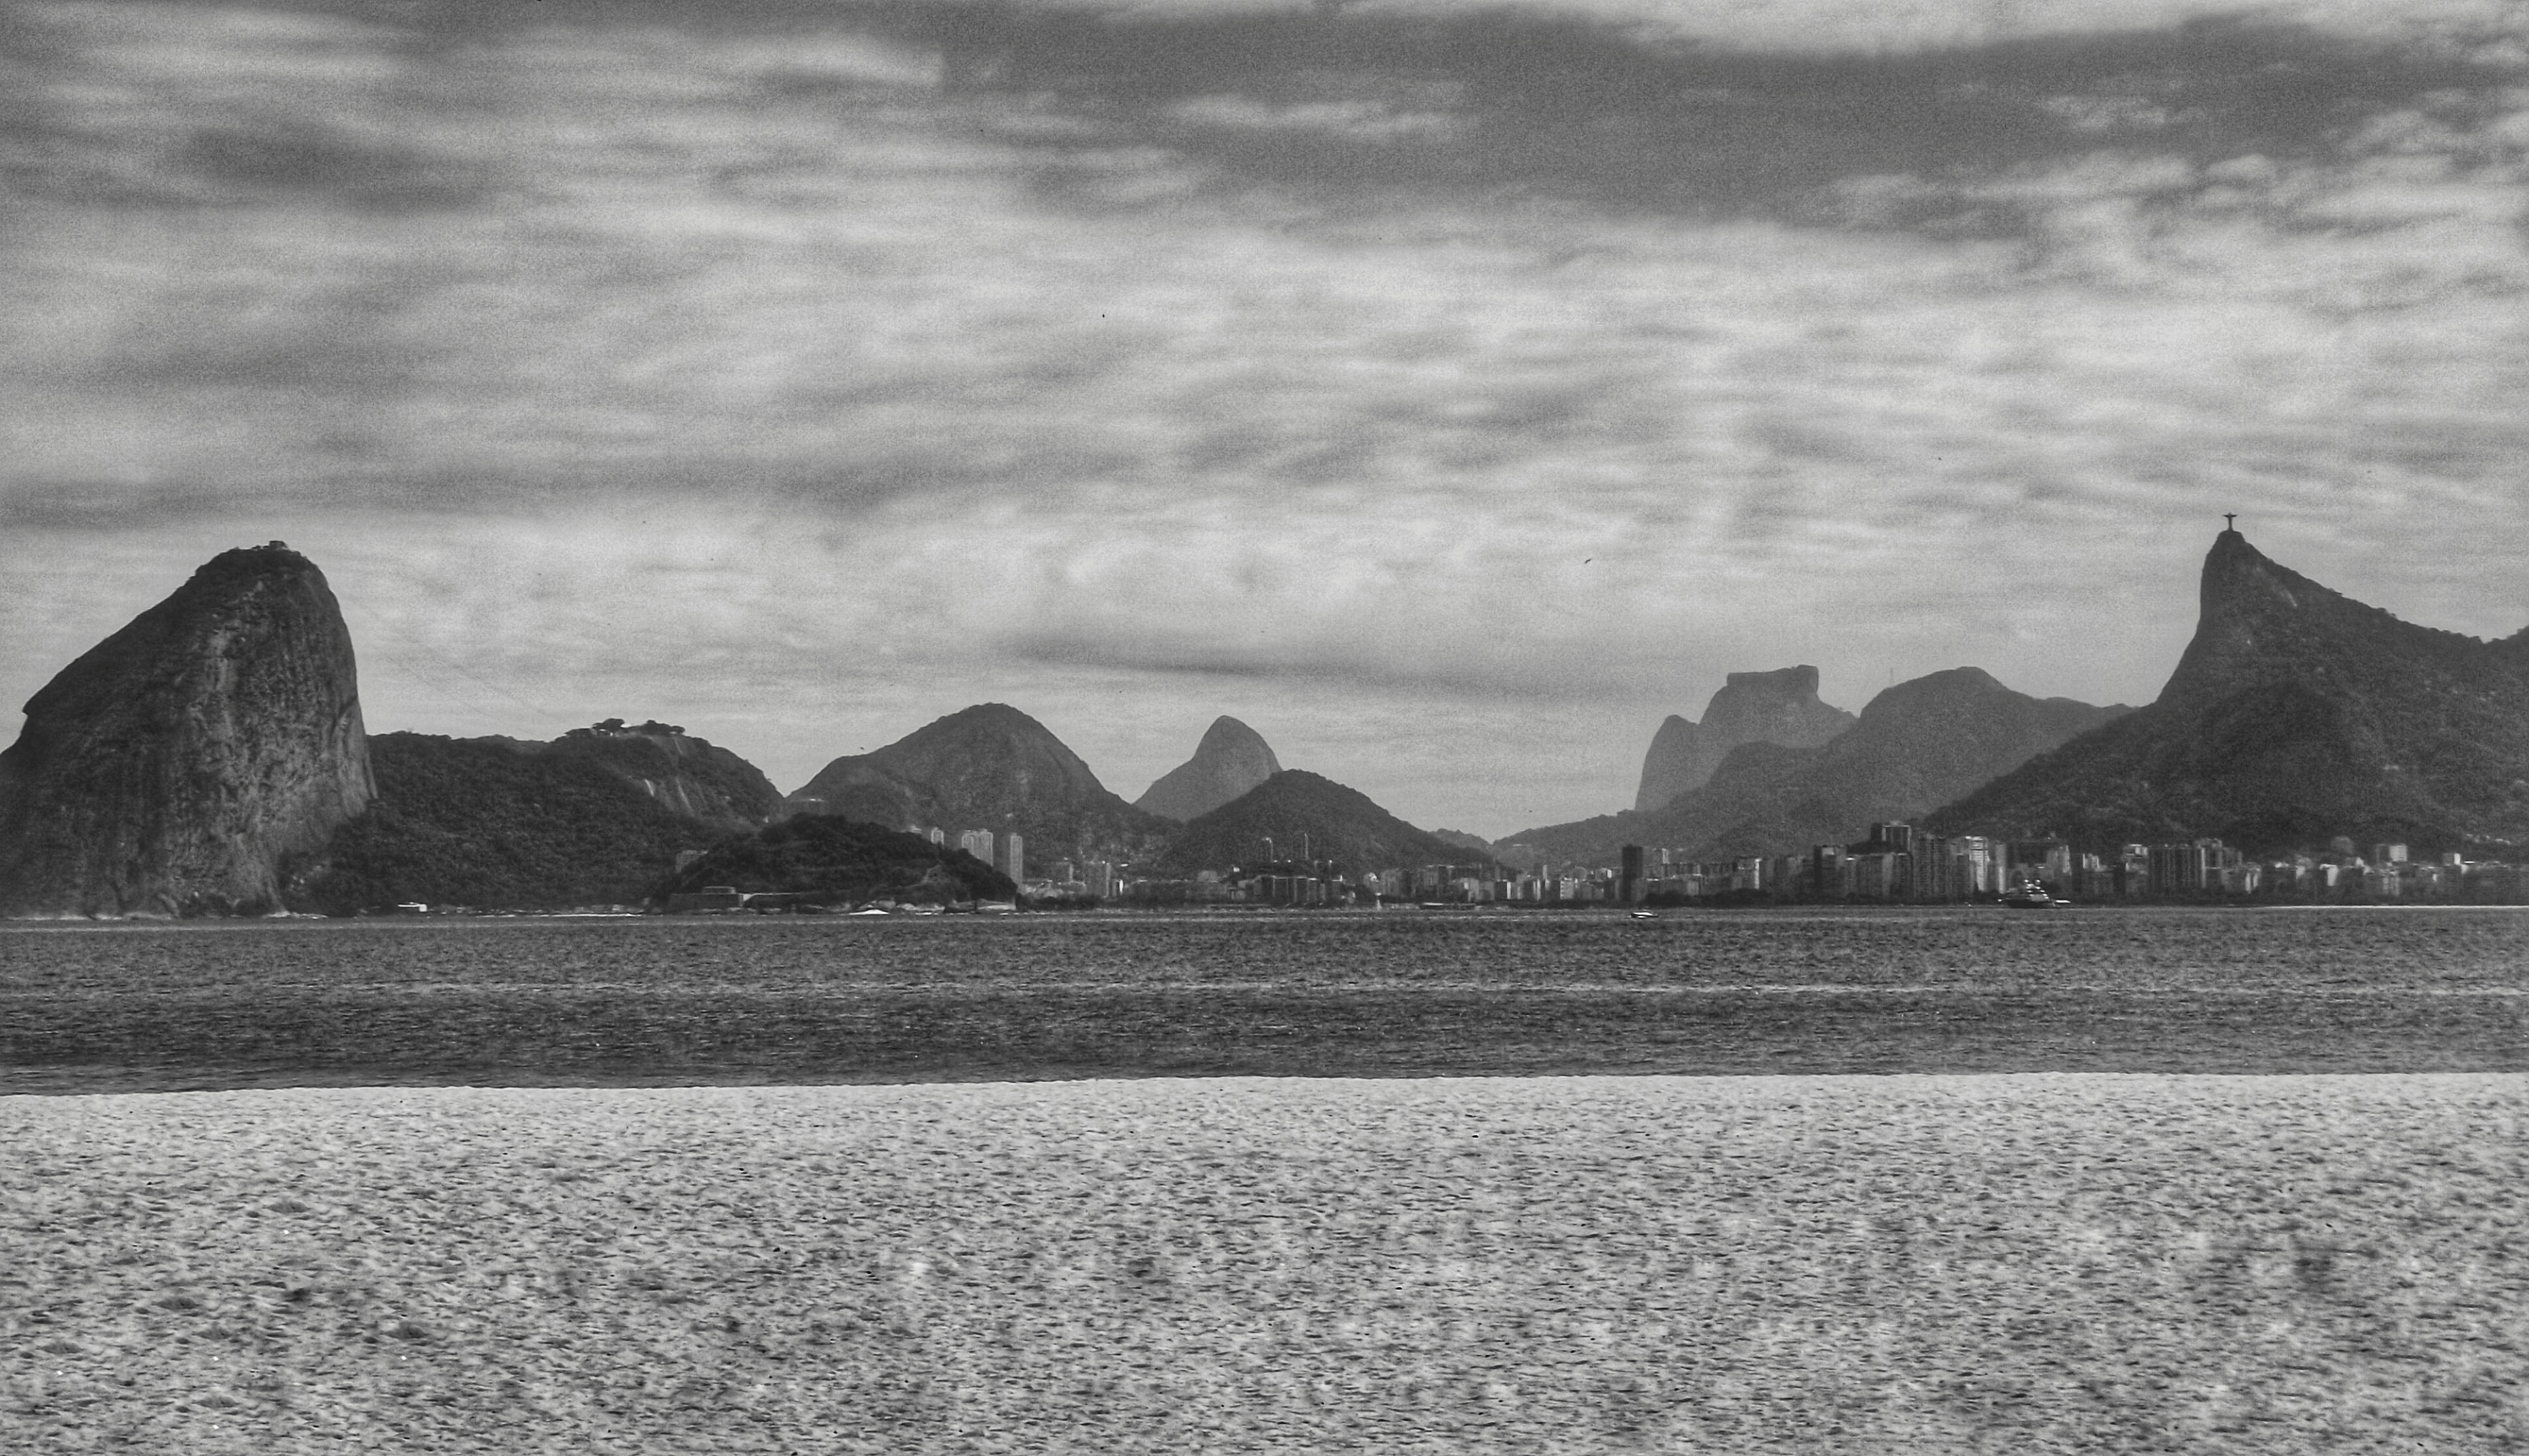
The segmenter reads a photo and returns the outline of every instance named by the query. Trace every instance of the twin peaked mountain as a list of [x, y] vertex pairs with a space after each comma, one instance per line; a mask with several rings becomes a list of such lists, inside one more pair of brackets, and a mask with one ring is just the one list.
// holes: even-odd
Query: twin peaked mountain
[[[1469, 859], [1466, 840], [1417, 831], [1342, 784], [1281, 767], [1268, 745], [1234, 719], [1215, 722], [1192, 759], [1127, 805], [1039, 723], [1002, 704], [964, 709], [876, 752], [837, 759], [786, 801], [746, 762], [667, 724], [607, 722], [546, 742], [365, 732], [350, 636], [321, 571], [279, 542], [216, 557], [177, 591], [71, 664], [27, 703], [21, 738], [0, 756], [0, 915], [239, 913], [421, 900], [530, 908], [640, 898], [684, 849], [737, 845], [769, 874], [842, 874], [852, 893], [893, 887], [964, 898], [1009, 891], [997, 874], [899, 827], [990, 828], [1026, 836], [1030, 857], [1136, 861], [1169, 873], [1303, 856], [1355, 870]], [[1814, 669], [1733, 674], [1697, 724], [1671, 718], [1655, 736], [1633, 811], [1514, 836], [1504, 857], [1606, 862], [1624, 842], [1686, 847], [1706, 857], [1781, 852], [1856, 836], [1873, 819], [1915, 819], [1943, 832], [2070, 836], [2084, 848], [2213, 834], [2249, 850], [2280, 850], [2342, 835], [2447, 849], [2529, 840], [2529, 629], [2495, 643], [2408, 624], [2287, 570], [2226, 530], [2204, 562], [2198, 630], [2158, 700], [2138, 711], [2024, 696], [1966, 667], [1890, 687], [1855, 717], [1819, 702]]]
[[1215, 719], [1189, 760], [1160, 778], [1132, 805], [1107, 790], [1080, 758], [1033, 718], [1005, 704], [983, 704], [949, 715], [878, 751], [834, 760], [785, 802], [787, 812], [837, 815], [881, 823], [989, 829], [1022, 836], [1031, 862], [1103, 860], [1139, 863], [1174, 875], [1271, 861], [1332, 861], [1347, 873], [1471, 858], [1466, 850], [1407, 825], [1356, 791], [1305, 771], [1284, 770], [1265, 739], [1236, 718]]

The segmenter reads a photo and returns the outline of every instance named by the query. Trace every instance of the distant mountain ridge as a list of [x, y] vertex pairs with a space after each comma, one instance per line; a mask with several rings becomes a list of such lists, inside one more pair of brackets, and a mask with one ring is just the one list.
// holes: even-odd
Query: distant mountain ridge
[[1796, 852], [1823, 843], [1858, 840], [1873, 821], [1913, 820], [2053, 746], [2130, 711], [2121, 705], [2103, 708], [2061, 698], [2039, 699], [2012, 690], [1978, 668], [1959, 668], [1901, 682], [1871, 699], [1852, 728], [1824, 744], [1800, 749], [1752, 741], [1734, 748], [1707, 782], [1650, 813], [1632, 812], [1520, 833], [1501, 842], [1557, 860], [1610, 862], [1626, 842], [1678, 848], [1700, 860]]
[[986, 703], [949, 714], [876, 751], [837, 758], [783, 801], [784, 813], [831, 813], [894, 828], [937, 827], [953, 833], [973, 829], [1022, 835], [1032, 864], [1059, 858], [1130, 860], [1157, 855], [1176, 826], [1127, 804], [1104, 787], [1083, 760], [1034, 718], [1005, 704]]
[[1157, 780], [1134, 804], [1135, 808], [1183, 824], [1243, 795], [1283, 769], [1269, 745], [1257, 731], [1235, 718], [1224, 716], [1215, 719], [1200, 741], [1192, 758]]
[[1818, 696], [1819, 672], [1814, 666], [1803, 665], [1767, 672], [1733, 673], [1709, 701], [1700, 724], [1673, 715], [1662, 722], [1645, 756], [1635, 810], [1652, 812], [1707, 782], [1732, 750], [1743, 743], [1761, 742], [1797, 748], [1823, 744], [1856, 724], [1855, 715], [1823, 703]]
[[[280, 905], [340, 910], [401, 899], [532, 910], [640, 899], [665, 882], [681, 850], [751, 844], [712, 862], [838, 893], [891, 888], [968, 893], [995, 888], [955, 855], [898, 834], [910, 825], [1025, 836], [1032, 864], [1095, 858], [1175, 874], [1307, 858], [1363, 871], [1474, 860], [1489, 850], [1472, 836], [1417, 829], [1343, 783], [1280, 766], [1269, 744], [1235, 718], [1215, 719], [1190, 760], [1153, 784], [1143, 801], [1193, 812], [1181, 823], [1124, 802], [1041, 723], [1007, 704], [978, 703], [871, 753], [836, 758], [787, 800], [744, 759], [666, 724], [609, 721], [544, 742], [364, 731], [347, 629], [321, 571], [277, 543], [217, 556], [179, 590], [66, 668], [28, 703], [27, 728], [0, 760], [0, 914], [248, 913]], [[2141, 711], [2018, 694], [1973, 667], [1931, 674], [1881, 692], [1856, 717], [1818, 701], [1813, 667], [1732, 674], [1697, 725], [1672, 717], [1646, 757], [1638, 803], [1704, 775], [1655, 807], [1527, 831], [1490, 848], [1504, 858], [1611, 863], [1626, 842], [1722, 859], [1856, 840], [1878, 819], [2018, 838], [2068, 836], [2090, 848], [2213, 835], [2253, 852], [2316, 845], [2335, 836], [2406, 841], [2418, 850], [2529, 844], [2529, 629], [2493, 642], [2408, 623], [2281, 566], [2227, 530], [2204, 559], [2197, 630], [2157, 701]], [[884, 828], [884, 836], [813, 825], [766, 838], [771, 820], [833, 815]], [[1842, 723], [1823, 742], [1784, 742]]]
[[2417, 848], [2529, 842], [2529, 629], [2495, 642], [2411, 624], [2269, 561], [2234, 530], [2224, 530], [2206, 556], [2200, 580], [2198, 628], [2157, 700], [2098, 731], [2074, 739], [1949, 804], [1928, 822], [1953, 832], [2067, 836], [2091, 847], [2212, 836], [2259, 853], [2324, 843], [2334, 836], [2412, 841]]

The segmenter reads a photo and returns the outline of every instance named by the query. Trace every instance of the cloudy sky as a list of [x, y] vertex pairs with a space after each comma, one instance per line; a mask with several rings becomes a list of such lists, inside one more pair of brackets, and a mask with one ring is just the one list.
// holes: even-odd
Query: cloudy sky
[[0, 715], [220, 548], [285, 538], [326, 568], [354, 632], [370, 728], [546, 736], [605, 716], [670, 719], [754, 759], [782, 786], [974, 701], [1006, 700], [1043, 719], [1128, 798], [1181, 758], [1218, 712], [1417, 822], [1495, 834], [1628, 805], [1650, 731], [1740, 671], [1817, 663], [1828, 700], [1856, 710], [1889, 681], [1970, 663], [2028, 692], [2139, 703], [2154, 697], [2192, 625], [2194, 570], [2227, 510], [2270, 556], [2411, 620], [2491, 637], [2529, 622], [2528, 5], [2481, 0], [2332, 0], [2239, 11], [2159, 0], [1576, 0], [1563, 4], [709, 0], [345, 0], [345, 4], [0, 4]]

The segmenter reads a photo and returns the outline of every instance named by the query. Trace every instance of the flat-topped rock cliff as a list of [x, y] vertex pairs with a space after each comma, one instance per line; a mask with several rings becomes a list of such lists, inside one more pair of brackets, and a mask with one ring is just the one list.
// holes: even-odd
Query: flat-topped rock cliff
[[1823, 703], [1818, 696], [1819, 672], [1814, 666], [1803, 665], [1773, 671], [1731, 674], [1709, 702], [1700, 724], [1673, 715], [1663, 722], [1646, 753], [1635, 808], [1641, 813], [1656, 810], [1708, 782], [1732, 749], [1744, 743], [1758, 742], [1797, 748], [1821, 745], [1851, 728], [1856, 721], [1853, 714]]
[[306, 558], [277, 543], [222, 553], [172, 594], [68, 666], [25, 706], [27, 722], [17, 743], [0, 755], [0, 915], [249, 914], [279, 907], [291, 861], [321, 849], [335, 831], [368, 805], [373, 788], [350, 636], [322, 572]]

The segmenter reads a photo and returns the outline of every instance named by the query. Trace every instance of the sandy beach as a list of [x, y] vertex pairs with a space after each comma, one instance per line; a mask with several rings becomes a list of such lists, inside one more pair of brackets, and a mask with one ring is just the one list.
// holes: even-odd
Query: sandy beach
[[2499, 1451], [2529, 1441], [2529, 1247], [2520, 1201], [2529, 1076], [2016, 1076], [1119, 1081], [1019, 1085], [586, 1090], [365, 1089], [0, 1099], [0, 1322], [6, 1360], [0, 1444], [10, 1450], [272, 1451]]

